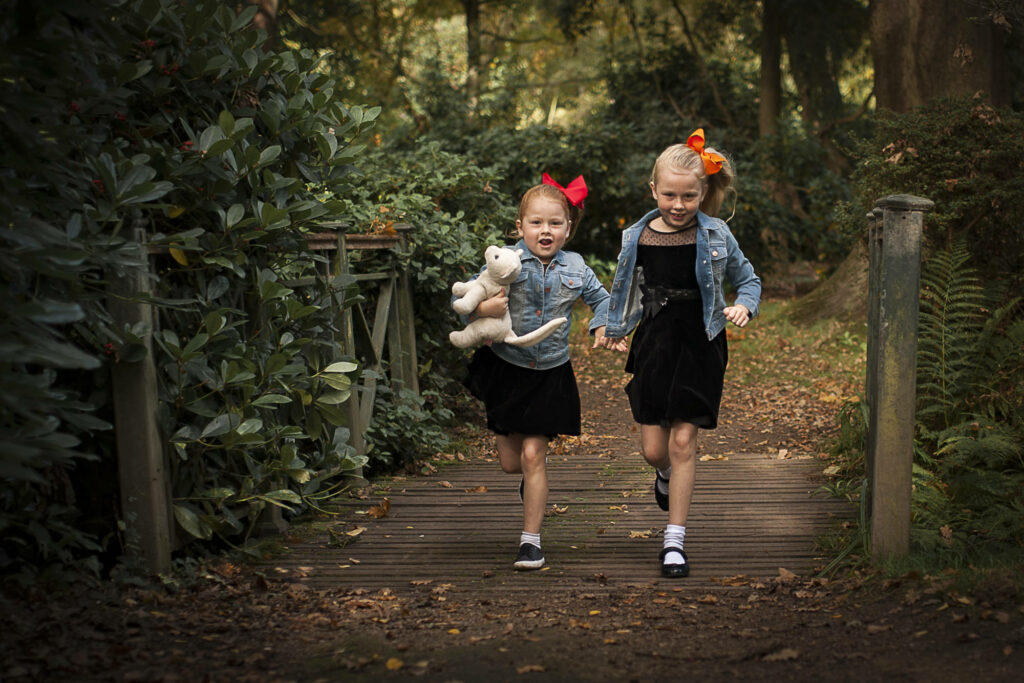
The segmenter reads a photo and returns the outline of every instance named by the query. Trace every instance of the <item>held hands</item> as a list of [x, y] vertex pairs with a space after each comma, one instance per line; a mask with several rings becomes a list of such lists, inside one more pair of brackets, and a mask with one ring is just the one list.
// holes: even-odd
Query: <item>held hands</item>
[[737, 304], [737, 305], [725, 307], [723, 313], [727, 320], [742, 328], [750, 321], [750, 312], [743, 304]]
[[621, 352], [629, 351], [629, 344], [625, 338], [609, 338], [604, 335], [605, 325], [595, 329], [595, 334], [594, 343], [592, 348], [603, 348]]

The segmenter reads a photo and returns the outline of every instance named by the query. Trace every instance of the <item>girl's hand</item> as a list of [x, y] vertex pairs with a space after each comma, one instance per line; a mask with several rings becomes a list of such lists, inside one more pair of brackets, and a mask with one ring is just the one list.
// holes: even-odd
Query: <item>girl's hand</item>
[[743, 304], [737, 304], [737, 305], [726, 307], [723, 310], [725, 318], [739, 327], [743, 327], [750, 321], [750, 312]]
[[497, 295], [483, 301], [479, 304], [474, 312], [475, 317], [487, 317], [498, 318], [504, 316], [508, 309], [508, 298], [505, 293], [505, 289], [501, 289]]
[[605, 327], [603, 326], [595, 329], [595, 336], [593, 348], [603, 348], [623, 352], [628, 351], [628, 344], [624, 338], [609, 338], [604, 335]]

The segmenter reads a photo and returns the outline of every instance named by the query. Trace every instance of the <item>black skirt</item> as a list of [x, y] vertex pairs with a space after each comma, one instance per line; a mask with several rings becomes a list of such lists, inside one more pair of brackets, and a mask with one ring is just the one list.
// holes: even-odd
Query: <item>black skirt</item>
[[475, 350], [469, 366], [469, 374], [464, 383], [473, 396], [483, 401], [485, 405], [488, 429], [498, 434], [546, 435], [550, 438], [559, 435], [577, 435], [581, 434], [580, 399], [571, 361], [547, 370], [537, 370], [516, 366], [501, 359], [486, 345]]
[[676, 421], [685, 421], [707, 429], [716, 428], [728, 355], [725, 330], [709, 341], [704, 331], [701, 300], [669, 302], [653, 317], [645, 316], [633, 337], [625, 369], [634, 375], [626, 387], [634, 419], [638, 424], [669, 426]]

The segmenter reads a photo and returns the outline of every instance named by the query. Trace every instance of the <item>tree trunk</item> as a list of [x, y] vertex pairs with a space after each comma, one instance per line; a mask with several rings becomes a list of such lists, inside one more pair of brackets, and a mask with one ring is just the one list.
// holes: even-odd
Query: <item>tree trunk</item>
[[759, 95], [760, 96], [758, 122], [760, 136], [764, 137], [777, 131], [781, 102], [781, 28], [779, 0], [764, 0], [763, 6]]
[[253, 25], [265, 31], [268, 35], [268, 39], [263, 49], [270, 50], [276, 47], [278, 34], [277, 27], [277, 17], [279, 0], [250, 0], [251, 3], [259, 6], [259, 10], [253, 19]]
[[463, 0], [462, 4], [465, 10], [466, 32], [467, 60], [466, 95], [471, 111], [475, 111], [481, 86], [482, 56], [480, 20], [480, 0]]
[[960, 0], [872, 0], [870, 19], [871, 48], [875, 77], [876, 107], [904, 113], [939, 97], [984, 93], [995, 107], [1008, 106], [1010, 99], [1009, 78], [1005, 55], [1003, 31], [976, 4]]

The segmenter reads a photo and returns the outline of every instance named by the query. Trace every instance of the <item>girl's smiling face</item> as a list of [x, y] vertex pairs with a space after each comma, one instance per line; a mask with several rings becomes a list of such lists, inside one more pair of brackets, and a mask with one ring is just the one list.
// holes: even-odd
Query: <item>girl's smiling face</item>
[[678, 230], [686, 226], [695, 216], [704, 197], [705, 191], [698, 177], [691, 171], [679, 172], [669, 169], [663, 169], [658, 175], [656, 182], [650, 183], [653, 197], [657, 202], [661, 218], [666, 228], [673, 230]]
[[529, 251], [544, 264], [548, 264], [551, 260], [564, 245], [568, 238], [570, 225], [568, 216], [563, 203], [541, 196], [534, 196], [529, 202], [521, 218], [516, 220], [517, 235], [523, 239]]

